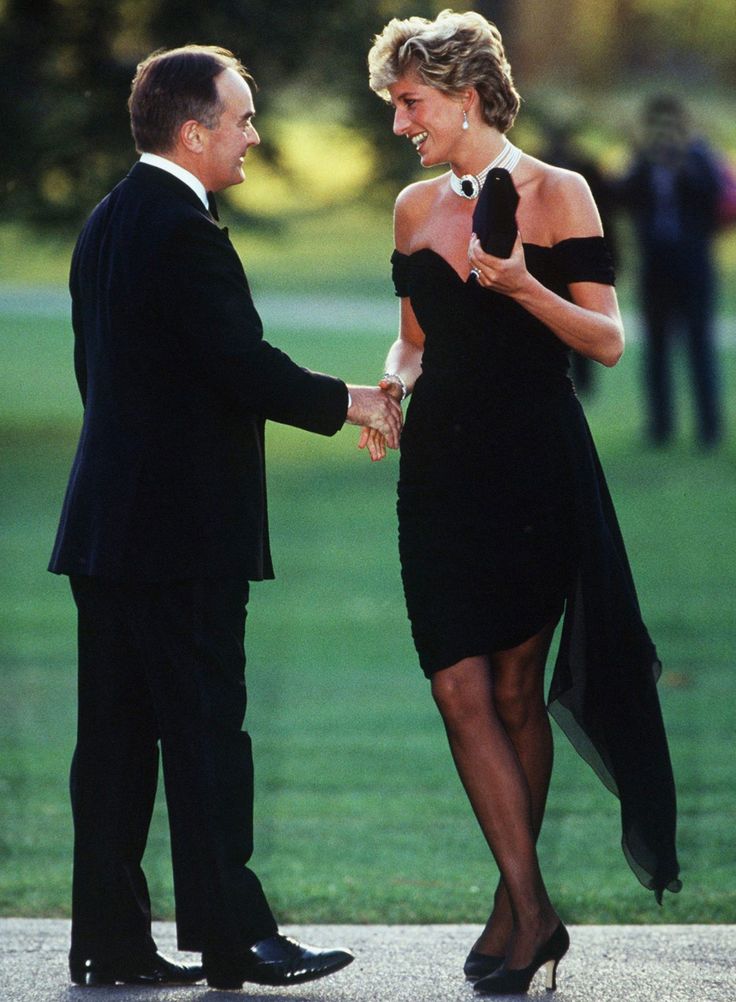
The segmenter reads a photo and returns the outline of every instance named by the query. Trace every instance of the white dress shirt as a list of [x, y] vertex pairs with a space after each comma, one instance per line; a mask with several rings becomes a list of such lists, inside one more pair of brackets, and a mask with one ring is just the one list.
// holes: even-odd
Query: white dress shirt
[[150, 165], [168, 172], [189, 186], [201, 200], [208, 211], [209, 207], [206, 188], [196, 176], [176, 163], [160, 155], [144, 152], [140, 157], [140, 162]]

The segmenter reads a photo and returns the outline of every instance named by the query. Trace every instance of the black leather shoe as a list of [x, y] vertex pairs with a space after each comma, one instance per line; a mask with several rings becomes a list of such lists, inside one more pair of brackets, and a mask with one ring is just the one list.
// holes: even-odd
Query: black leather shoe
[[122, 958], [112, 961], [97, 961], [91, 958], [84, 961], [70, 958], [70, 974], [72, 982], [78, 985], [90, 987], [120, 983], [142, 985], [184, 985], [193, 984], [204, 978], [203, 967], [194, 965], [180, 965], [169, 960], [158, 952], [152, 956], [139, 959], [133, 958]]
[[208, 985], [220, 989], [240, 989], [244, 982], [276, 986], [290, 985], [320, 978], [332, 974], [350, 964], [355, 958], [351, 951], [339, 949], [327, 950], [314, 948], [298, 942], [291, 938], [278, 934], [259, 941], [250, 947], [245, 957], [228, 959], [214, 954], [203, 954], [203, 963]]

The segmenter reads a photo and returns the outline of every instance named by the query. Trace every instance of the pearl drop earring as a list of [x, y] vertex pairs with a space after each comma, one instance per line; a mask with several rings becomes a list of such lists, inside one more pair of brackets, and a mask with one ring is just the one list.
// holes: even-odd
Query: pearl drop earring
[[468, 131], [469, 127], [469, 123], [466, 111], [463, 111], [463, 117], [462, 130], [464, 131]]

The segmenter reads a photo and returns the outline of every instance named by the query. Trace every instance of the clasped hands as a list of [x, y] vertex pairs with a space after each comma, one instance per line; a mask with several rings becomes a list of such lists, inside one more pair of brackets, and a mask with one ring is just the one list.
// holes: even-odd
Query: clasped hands
[[367, 449], [372, 461], [378, 461], [386, 456], [386, 448], [398, 449], [403, 419], [403, 413], [400, 405], [402, 391], [398, 384], [382, 378], [377, 387], [349, 387], [353, 405], [348, 409], [347, 422], [363, 426], [358, 444], [359, 449]]
[[386, 448], [398, 449], [403, 417], [399, 399], [402, 391], [392, 383], [382, 380], [378, 387], [360, 386], [349, 386], [351, 405], [347, 413], [347, 423], [363, 426], [359, 442], [359, 448], [367, 448], [373, 461], [381, 459], [385, 456]]

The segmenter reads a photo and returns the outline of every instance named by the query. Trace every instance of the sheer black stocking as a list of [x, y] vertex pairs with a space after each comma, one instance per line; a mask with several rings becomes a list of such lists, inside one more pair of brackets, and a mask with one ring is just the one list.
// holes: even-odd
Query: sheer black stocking
[[552, 933], [558, 920], [548, 897], [540, 871], [535, 848], [543, 816], [552, 765], [552, 740], [543, 697], [543, 671], [554, 627], [554, 623], [514, 650], [500, 652], [488, 657], [471, 657], [432, 676], [433, 694], [443, 718], [455, 763], [477, 818], [502, 875], [491, 916], [475, 947], [483, 953], [504, 955], [511, 968], [528, 965], [536, 947]]
[[[491, 666], [495, 681], [495, 697], [496, 709], [513, 744], [528, 783], [531, 803], [533, 831], [536, 841], [541, 830], [553, 763], [553, 749], [551, 727], [544, 700], [544, 669], [555, 625], [551, 623], [539, 634], [519, 648], [491, 656]], [[481, 935], [474, 945], [474, 949], [490, 955], [504, 956], [511, 933], [513, 922], [509, 899], [501, 877], [496, 890], [492, 911]]]

